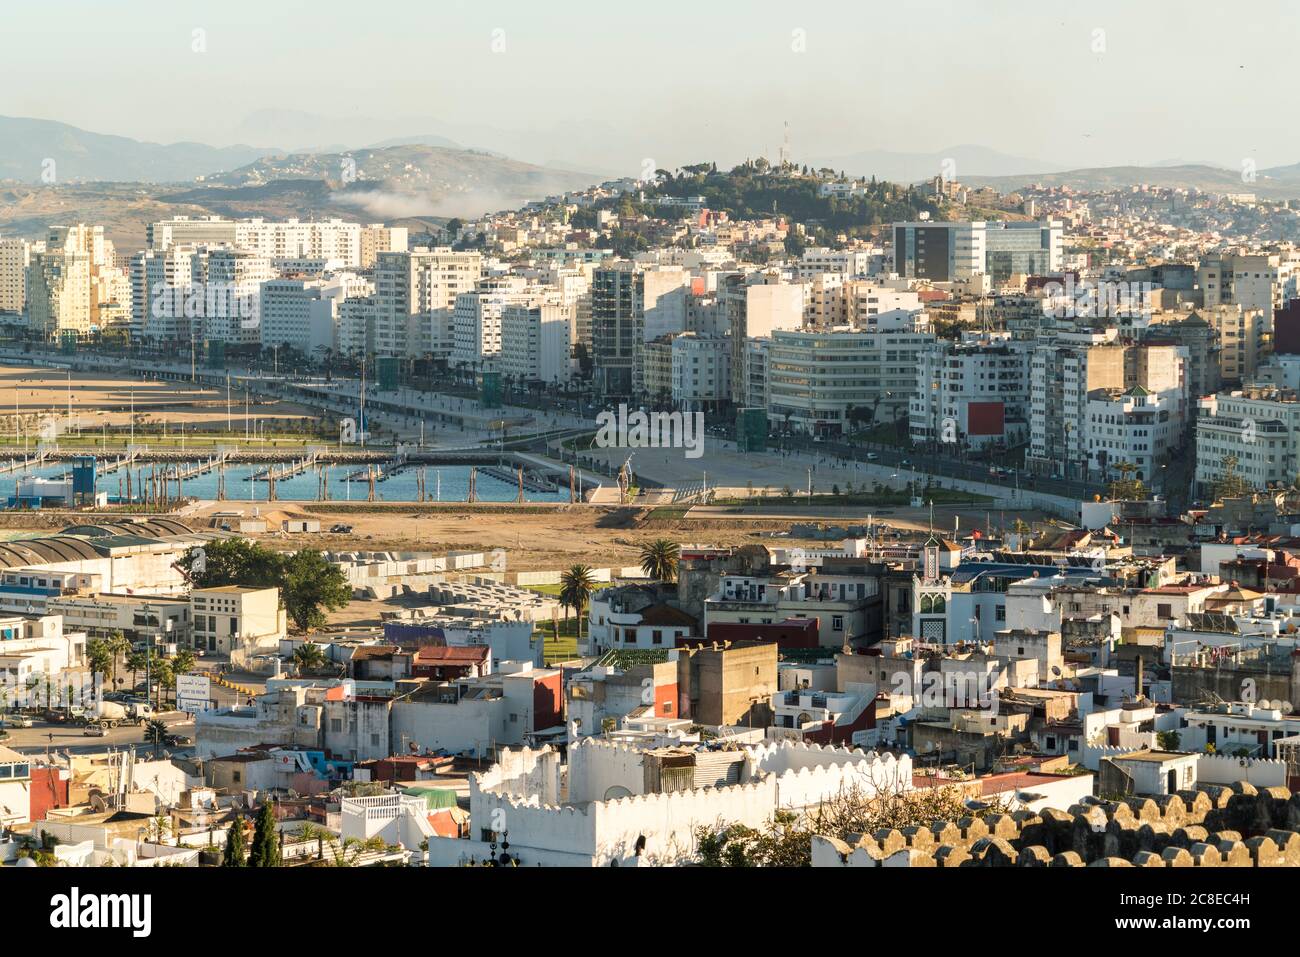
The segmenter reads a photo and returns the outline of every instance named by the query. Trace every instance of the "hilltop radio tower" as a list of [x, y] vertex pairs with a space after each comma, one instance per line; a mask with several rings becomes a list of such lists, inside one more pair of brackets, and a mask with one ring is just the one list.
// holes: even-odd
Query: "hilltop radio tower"
[[784, 122], [784, 131], [782, 144], [779, 158], [781, 167], [784, 167], [790, 160], [789, 127], [788, 120]]

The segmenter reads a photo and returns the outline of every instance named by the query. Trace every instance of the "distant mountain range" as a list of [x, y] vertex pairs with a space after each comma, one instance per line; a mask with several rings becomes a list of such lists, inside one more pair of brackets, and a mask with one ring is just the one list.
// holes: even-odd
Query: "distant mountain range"
[[1124, 188], [1143, 184], [1160, 187], [1194, 189], [1216, 193], [1253, 193], [1264, 199], [1300, 199], [1300, 164], [1256, 170], [1253, 181], [1243, 180], [1242, 171], [1206, 164], [1152, 166], [1121, 166], [997, 176], [957, 175], [961, 182], [973, 186], [990, 186], [1004, 193], [1014, 191], [1033, 184], [1048, 186], [1067, 186], [1079, 190], [1100, 190]]
[[[0, 228], [4, 233], [37, 236], [55, 222], [91, 221], [104, 223], [123, 249], [142, 243], [144, 222], [174, 214], [285, 217], [335, 216], [366, 221], [475, 216], [601, 182], [605, 176], [573, 169], [536, 166], [485, 150], [466, 150], [437, 135], [402, 138], [399, 145], [385, 140], [370, 148], [286, 152], [265, 147], [240, 146], [221, 148], [192, 143], [161, 145], [90, 132], [51, 121], [0, 116]], [[284, 130], [292, 136], [318, 132], [307, 124]], [[41, 179], [48, 160], [53, 160], [54, 184]]]
[[161, 144], [143, 142], [125, 137], [95, 133], [62, 123], [47, 120], [0, 116], [0, 179], [41, 183], [47, 160], [54, 160], [53, 172], [57, 182], [96, 181], [155, 183], [185, 181], [217, 171], [232, 169], [250, 162], [265, 154], [265, 149], [242, 145], [220, 148], [193, 142]]

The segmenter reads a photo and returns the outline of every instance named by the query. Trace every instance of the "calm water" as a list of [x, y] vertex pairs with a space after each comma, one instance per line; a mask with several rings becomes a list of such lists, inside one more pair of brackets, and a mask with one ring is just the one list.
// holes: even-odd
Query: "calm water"
[[[467, 496], [470, 466], [450, 465], [446, 466], [425, 466], [426, 495], [429, 500], [440, 501], [463, 502]], [[364, 465], [352, 464], [327, 465], [330, 500], [365, 502], [368, 491]], [[268, 484], [263, 481], [247, 481], [249, 476], [266, 468], [268, 463], [239, 463], [226, 465], [226, 499], [267, 500]], [[376, 500], [413, 502], [418, 500], [417, 487], [418, 466], [401, 471], [375, 484]], [[315, 501], [318, 493], [318, 471], [312, 468], [296, 476], [276, 481], [277, 499], [285, 501]], [[476, 482], [477, 499], [484, 501], [502, 502], [515, 501], [518, 485], [495, 479], [479, 469]], [[5, 501], [15, 493], [17, 479], [25, 475], [56, 478], [71, 471], [67, 463], [60, 463], [27, 471], [0, 475], [0, 501]], [[209, 499], [216, 497], [218, 475], [213, 471], [183, 482], [185, 496]], [[125, 491], [125, 470], [98, 476], [97, 489], [108, 493], [111, 501]], [[525, 490], [525, 500], [538, 502], [568, 501], [568, 490], [566, 485], [553, 493]], [[136, 483], [159, 463], [147, 463], [133, 469], [132, 490], [138, 494]], [[362, 473], [359, 480], [347, 483], [346, 477], [358, 471]], [[277, 468], [290, 463], [276, 463]]]

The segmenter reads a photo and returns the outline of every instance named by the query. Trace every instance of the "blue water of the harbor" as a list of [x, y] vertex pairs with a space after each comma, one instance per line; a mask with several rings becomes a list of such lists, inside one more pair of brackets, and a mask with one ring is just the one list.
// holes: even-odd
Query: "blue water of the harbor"
[[[470, 467], [457, 465], [425, 466], [426, 501], [464, 502], [467, 496]], [[368, 491], [364, 465], [342, 463], [326, 466], [330, 500], [365, 502]], [[247, 481], [248, 477], [265, 469], [268, 463], [229, 463], [225, 469], [226, 498], [230, 500], [267, 500], [268, 483], [264, 481]], [[409, 467], [375, 484], [376, 501], [418, 502], [417, 486], [419, 467]], [[291, 478], [276, 479], [276, 496], [279, 501], [315, 501], [318, 497], [318, 470], [313, 467]], [[518, 488], [515, 482], [504, 482], [485, 474], [480, 468], [476, 478], [476, 499], [488, 502], [511, 502], [517, 500]], [[26, 476], [58, 478], [71, 472], [67, 462], [27, 470], [0, 474], [0, 504], [14, 495], [18, 478]], [[218, 473], [214, 470], [182, 482], [185, 497], [216, 499]], [[97, 475], [97, 491], [107, 492], [111, 502], [126, 492], [126, 470], [119, 469], [106, 475]], [[525, 500], [533, 502], [568, 501], [568, 485], [552, 492], [524, 490]], [[146, 480], [151, 470], [164, 468], [163, 463], [140, 463], [133, 469], [132, 490], [138, 497], [141, 479]], [[346, 477], [359, 472], [359, 480], [347, 482]], [[278, 461], [274, 466], [281, 469], [291, 463]], [[199, 463], [181, 463], [182, 470]], [[175, 494], [174, 481], [170, 491]]]

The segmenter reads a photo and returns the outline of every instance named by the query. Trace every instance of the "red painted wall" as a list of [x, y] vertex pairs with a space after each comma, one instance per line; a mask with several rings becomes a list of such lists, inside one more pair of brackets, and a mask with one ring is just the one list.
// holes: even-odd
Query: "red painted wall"
[[710, 642], [751, 640], [776, 643], [780, 648], [816, 648], [819, 644], [819, 626], [816, 617], [768, 624], [743, 624], [718, 622], [709, 624], [707, 631], [707, 641], [703, 642], [696, 640], [678, 641], [678, 647], [693, 644], [706, 644]]
[[1300, 299], [1290, 299], [1283, 308], [1275, 310], [1274, 317], [1274, 350], [1278, 353], [1292, 354], [1300, 353]]
[[557, 726], [563, 723], [561, 675], [557, 673], [552, 676], [537, 679], [534, 683], [534, 727], [528, 730], [534, 731]]
[[870, 730], [876, 727], [875, 714], [876, 704], [872, 702], [853, 723], [837, 727], [833, 722], [828, 721], [815, 731], [805, 732], [803, 739], [808, 742], [823, 744], [850, 744], [854, 732], [861, 730]]
[[1001, 436], [1004, 432], [1004, 405], [1000, 400], [990, 402], [971, 402], [968, 407], [968, 420], [967, 433], [973, 436]]
[[656, 685], [655, 690], [655, 717], [679, 718], [677, 709], [678, 684], [674, 682], [670, 684]]
[[69, 781], [60, 777], [59, 770], [55, 768], [42, 768], [32, 767], [30, 771], [31, 781], [29, 800], [30, 808], [30, 820], [34, 822], [45, 820], [49, 810], [69, 806]]

